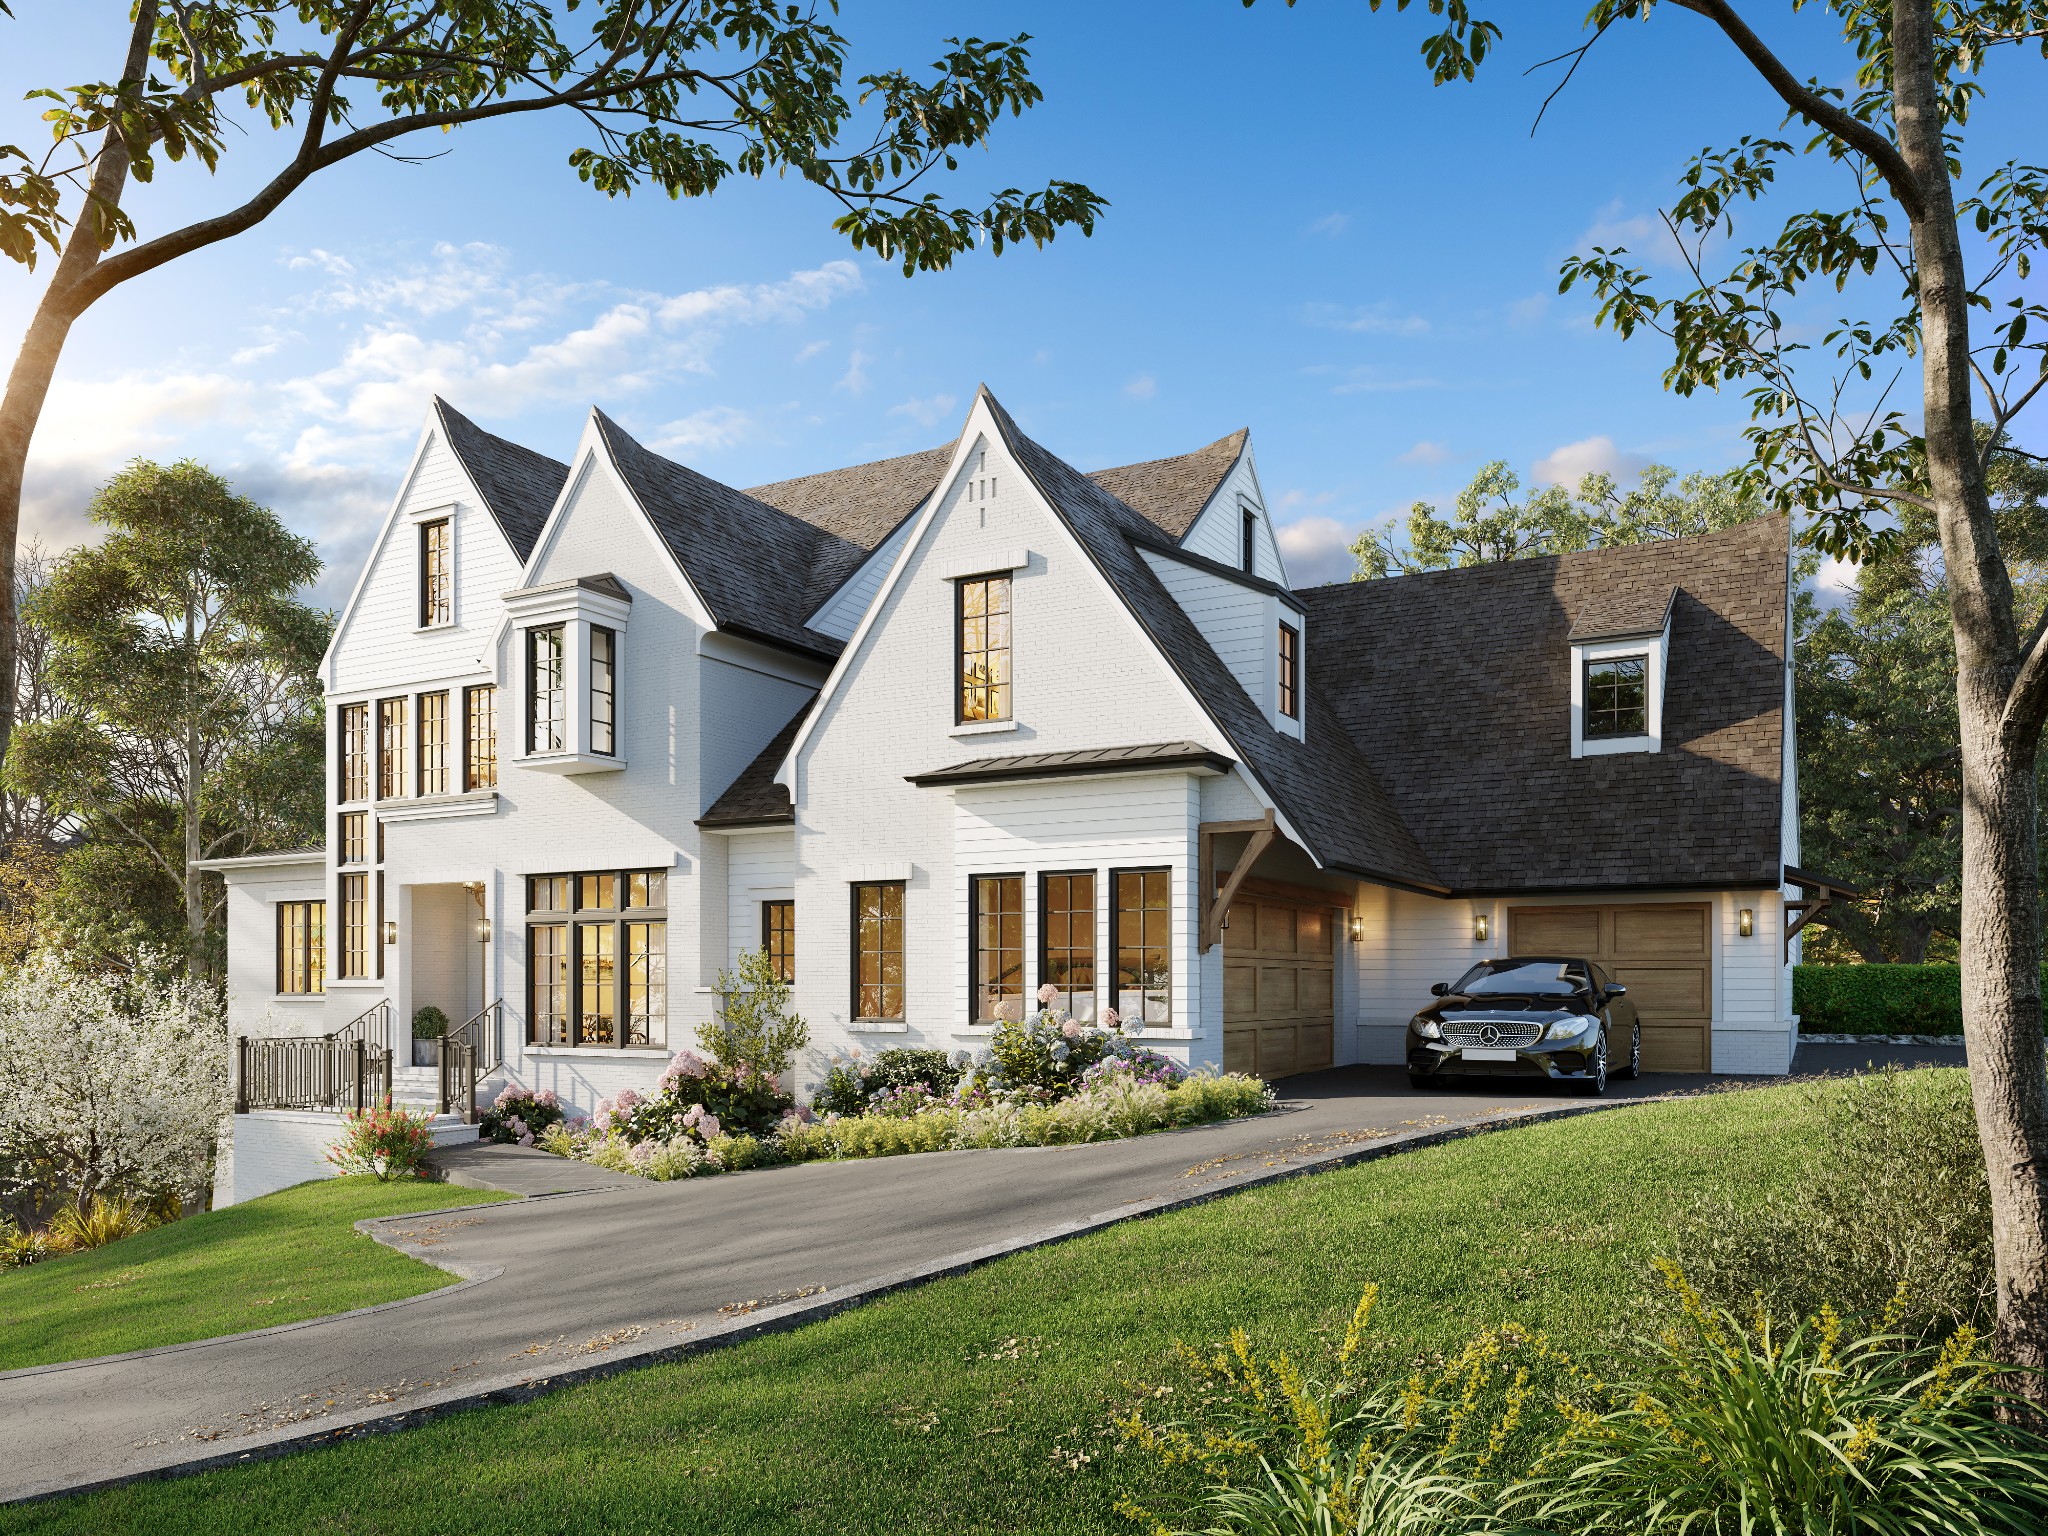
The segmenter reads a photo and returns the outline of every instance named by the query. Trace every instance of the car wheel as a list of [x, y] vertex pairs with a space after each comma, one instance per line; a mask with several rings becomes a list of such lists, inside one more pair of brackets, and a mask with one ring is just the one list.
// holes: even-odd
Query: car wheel
[[1410, 1072], [1407, 1077], [1413, 1089], [1427, 1089], [1434, 1086], [1436, 1080], [1431, 1076]]
[[1640, 1023], [1633, 1027], [1629, 1057], [1624, 1067], [1618, 1070], [1615, 1075], [1623, 1079], [1633, 1081], [1641, 1077], [1641, 1055], [1642, 1041]]
[[1585, 1091], [1592, 1096], [1598, 1096], [1604, 1093], [1608, 1077], [1608, 1051], [1606, 1034], [1603, 1029], [1596, 1046], [1585, 1081]]

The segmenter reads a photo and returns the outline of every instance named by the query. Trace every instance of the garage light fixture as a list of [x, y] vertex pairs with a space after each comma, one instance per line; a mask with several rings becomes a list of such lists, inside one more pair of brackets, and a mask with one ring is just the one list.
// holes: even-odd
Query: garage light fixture
[[1484, 943], [1488, 941], [1489, 937], [1490, 927], [1488, 915], [1484, 913], [1479, 913], [1474, 915], [1473, 934], [1475, 942]]
[[1743, 908], [1738, 911], [1738, 932], [1741, 937], [1746, 938], [1752, 937], [1754, 933], [1754, 909]]

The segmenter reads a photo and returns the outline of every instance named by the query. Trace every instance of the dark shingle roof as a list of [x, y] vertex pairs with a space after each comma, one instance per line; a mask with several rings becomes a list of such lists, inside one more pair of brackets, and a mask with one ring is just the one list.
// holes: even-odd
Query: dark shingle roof
[[748, 495], [799, 518], [867, 551], [875, 548], [931, 493], [954, 452], [953, 443], [911, 454], [749, 488]]
[[763, 826], [793, 823], [794, 815], [788, 791], [773, 778], [815, 703], [814, 695], [760, 752], [714, 802], [696, 824], [705, 828]]
[[1155, 770], [1168, 767], [1203, 767], [1220, 774], [1234, 765], [1231, 759], [1197, 743], [1185, 741], [1122, 747], [1018, 754], [977, 759], [906, 778], [919, 787]]
[[[1700, 537], [1306, 590], [1311, 707], [1329, 710], [1351, 732], [1443, 880], [1460, 893], [1702, 886], [1772, 887], [1780, 883], [1787, 522], [1768, 519]], [[1638, 617], [1674, 587], [1661, 751], [1569, 757], [1570, 640], [1582, 617], [1633, 602]]]
[[1568, 639], [1574, 642], [1628, 638], [1657, 634], [1664, 629], [1677, 594], [1677, 587], [1659, 582], [1653, 574], [1634, 581], [1618, 575], [1613, 585], [1593, 594], [1574, 616]]
[[986, 398], [1012, 455], [1075, 534], [1109, 581], [1315, 854], [1326, 863], [1396, 884], [1437, 890], [1441, 884], [1362, 755], [1342, 729], [1318, 728], [1314, 676], [1310, 680], [1310, 727], [1303, 742], [1276, 732], [1177, 602], [1167, 593], [1135, 545], [1152, 537], [1150, 523], [1103, 488], [1025, 436], [994, 397]]
[[1191, 453], [1093, 472], [1088, 476], [1129, 508], [1135, 510], [1177, 542], [1184, 537], [1225, 476], [1243, 452], [1249, 436], [1248, 429], [1241, 429]]
[[449, 443], [522, 564], [529, 558], [548, 514], [566, 482], [569, 471], [567, 465], [481, 429], [437, 396], [432, 403]]

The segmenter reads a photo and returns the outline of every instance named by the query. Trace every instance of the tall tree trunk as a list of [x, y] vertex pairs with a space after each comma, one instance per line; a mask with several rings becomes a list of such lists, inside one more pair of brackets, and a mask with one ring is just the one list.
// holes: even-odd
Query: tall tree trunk
[[[1998, 1304], [1997, 1349], [2002, 1359], [2037, 1371], [2048, 1366], [2048, 1068], [2043, 1051], [2035, 765], [2040, 733], [2007, 714], [2022, 659], [2012, 591], [2000, 551], [1972, 424], [1967, 283], [1937, 102], [1931, 0], [1893, 0], [1894, 95], [1899, 144], [1923, 200], [1912, 225], [1923, 338], [1924, 430], [1932, 498], [1937, 508], [1955, 634], [1963, 783], [1962, 972], [1964, 1027], [1976, 1115], [1989, 1174]], [[2048, 1404], [2048, 1378], [2029, 1374], [2014, 1379], [2027, 1395]]]

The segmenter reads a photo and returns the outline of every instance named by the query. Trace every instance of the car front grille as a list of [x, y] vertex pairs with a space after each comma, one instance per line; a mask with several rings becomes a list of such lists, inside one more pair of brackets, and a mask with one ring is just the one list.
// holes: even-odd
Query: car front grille
[[[1535, 1044], [1540, 1036], [1541, 1026], [1521, 1021], [1480, 1021], [1444, 1025], [1444, 1040], [1449, 1045], [1459, 1047], [1494, 1046], [1519, 1049]], [[1498, 1038], [1482, 1038], [1482, 1032], [1497, 1032]]]

